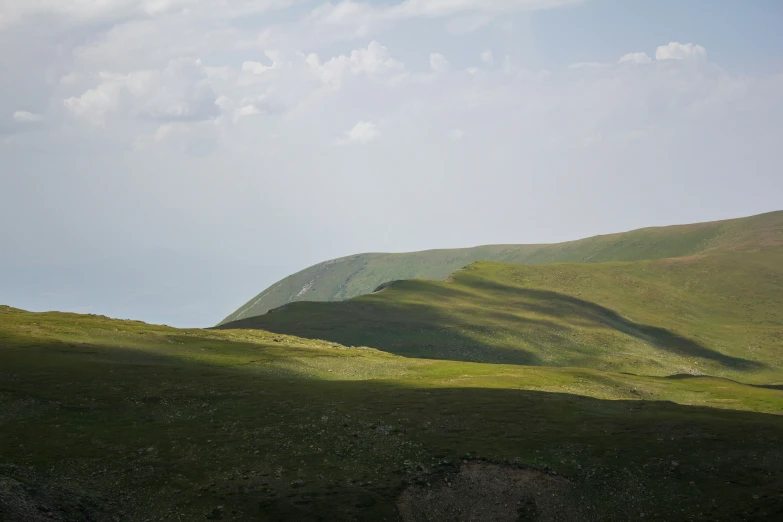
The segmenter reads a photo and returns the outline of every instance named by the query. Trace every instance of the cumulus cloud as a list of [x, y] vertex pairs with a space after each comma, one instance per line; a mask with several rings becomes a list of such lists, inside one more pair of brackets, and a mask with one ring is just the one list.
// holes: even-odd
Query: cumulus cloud
[[186, 14], [223, 18], [229, 18], [267, 11], [291, 5], [292, 0], [233, 0], [229, 3], [222, 0], [71, 0], [67, 1], [57, 0], [28, 0], [3, 2], [0, 18], [0, 29], [22, 23], [29, 19], [37, 17], [56, 17], [64, 24], [81, 24], [111, 21], [119, 21], [137, 17], [159, 16], [167, 13]]
[[279, 51], [271, 51], [269, 50], [264, 53], [271, 63], [270, 66], [259, 62], [247, 61], [242, 64], [242, 71], [259, 76], [264, 74], [271, 70], [278, 69], [282, 67], [280, 60], [280, 55]]
[[666, 45], [658, 47], [656, 51], [656, 60], [702, 60], [706, 59], [707, 53], [705, 48], [700, 45], [696, 45], [692, 43], [684, 44], [677, 42], [672, 42]]
[[589, 61], [587, 62], [579, 62], [568, 65], [570, 69], [599, 69], [611, 67], [611, 64], [606, 63], [602, 62]]
[[379, 7], [373, 7], [363, 2], [356, 2], [352, 0], [345, 0], [334, 4], [326, 4], [319, 7], [313, 13], [320, 21], [330, 23], [343, 22], [350, 19], [357, 19], [362, 18], [366, 21], [371, 18], [394, 19], [401, 19], [423, 17], [446, 17], [464, 14], [488, 14], [495, 15], [505, 13], [561, 7], [565, 5], [578, 3], [582, 0], [405, 0], [395, 4]]
[[577, 0], [455, 0], [407, 0], [392, 8], [392, 12], [407, 16], [427, 16], [431, 17], [446, 16], [463, 13], [490, 13], [494, 14], [559, 7], [572, 3], [577, 3]]
[[350, 130], [345, 133], [345, 135], [337, 140], [336, 144], [341, 146], [355, 144], [362, 145], [367, 144], [376, 140], [380, 137], [381, 133], [376, 124], [365, 121], [360, 121]]
[[274, 111], [274, 108], [266, 95], [262, 95], [254, 97], [244, 97], [237, 105], [231, 101], [226, 102], [224, 98], [215, 103], [219, 105], [223, 111], [230, 114], [233, 123], [237, 123], [241, 120], [250, 117], [268, 114]]
[[624, 55], [619, 59], [619, 63], [628, 63], [643, 64], [650, 63], [652, 60], [649, 55], [643, 52], [637, 52], [635, 53], [629, 53]]
[[453, 32], [461, 33], [470, 32], [485, 26], [499, 15], [510, 13], [556, 8], [579, 3], [584, 0], [404, 0], [395, 4], [375, 6], [368, 2], [357, 2], [353, 0], [344, 0], [335, 4], [325, 3], [313, 10], [309, 21], [316, 26], [332, 26], [344, 36], [363, 36], [374, 30], [407, 20], [422, 18], [450, 18]]
[[13, 115], [14, 121], [25, 124], [32, 123], [36, 123], [43, 122], [45, 118], [43, 115], [38, 114], [27, 111], [21, 110], [23, 111], [15, 111]]
[[430, 66], [433, 71], [437, 73], [439, 72], [443, 72], [449, 69], [450, 65], [448, 61], [445, 56], [439, 53], [431, 53], [430, 56]]
[[103, 124], [107, 114], [119, 111], [123, 108], [140, 117], [164, 122], [171, 121], [195, 121], [213, 118], [218, 115], [219, 109], [215, 102], [217, 97], [210, 83], [210, 71], [198, 59], [182, 58], [171, 61], [164, 70], [143, 70], [122, 74], [105, 72], [100, 75], [100, 84], [78, 96], [73, 96], [64, 100], [65, 107], [75, 116], [97, 124]]
[[20, 23], [29, 18], [40, 16], [55, 16], [70, 22], [87, 22], [106, 18], [127, 16], [132, 13], [144, 14], [151, 13], [156, 2], [125, 0], [74, 0], [67, 2], [55, 0], [33, 0], [21, 2], [12, 1], [3, 3], [0, 18], [0, 29]]
[[365, 73], [370, 75], [381, 74], [391, 71], [401, 70], [405, 68], [402, 63], [391, 58], [388, 48], [375, 41], [371, 41], [366, 49], [359, 49], [353, 50], [349, 56], [339, 56], [331, 59], [325, 65], [326, 70], [339, 70], [348, 69], [355, 74]]
[[138, 136], [133, 143], [134, 150], [142, 152], [153, 150], [158, 152], [169, 153], [175, 152], [194, 157], [205, 157], [216, 153], [219, 149], [225, 136], [224, 131], [217, 120], [208, 120], [206, 121], [173, 121], [160, 124], [151, 133]]
[[339, 89], [342, 85], [344, 77], [348, 74], [374, 76], [387, 76], [395, 73], [399, 74], [404, 71], [404, 64], [392, 58], [387, 48], [376, 41], [371, 41], [367, 47], [354, 50], [348, 55], [337, 56], [322, 64], [317, 54], [311, 54], [306, 57], [306, 63], [310, 68], [320, 79], [323, 84], [334, 89]]
[[124, 85], [128, 78], [124, 76], [105, 73], [100, 75], [102, 81], [96, 87], [85, 91], [82, 95], [69, 97], [63, 101], [64, 106], [75, 116], [97, 125], [103, 124], [105, 115], [119, 108]]
[[493, 66], [494, 64], [494, 56], [492, 52], [490, 51], [485, 51], [480, 56], [481, 60], [485, 65], [489, 66]]

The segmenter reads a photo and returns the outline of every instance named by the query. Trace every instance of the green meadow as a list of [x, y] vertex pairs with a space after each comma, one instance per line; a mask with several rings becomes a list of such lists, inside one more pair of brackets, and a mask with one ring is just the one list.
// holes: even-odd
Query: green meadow
[[221, 328], [255, 328], [358, 346], [368, 346], [403, 356], [528, 366], [571, 367], [659, 376], [679, 374], [718, 376], [759, 383], [783, 383], [783, 249], [637, 262], [586, 264], [523, 265], [477, 262], [457, 272], [446, 282], [416, 280], [393, 283], [373, 294], [335, 303], [293, 303], [268, 314], [225, 325]]
[[[726, 378], [644, 376], [582, 368], [555, 368], [404, 357], [369, 348], [348, 348], [338, 344], [251, 330], [183, 330], [99, 317], [55, 313], [35, 314], [3, 307], [0, 317], [2, 349], [0, 353], [0, 472], [5, 513], [49, 516], [28, 520], [400, 520], [399, 497], [406, 488], [420, 487], [436, 493], [471, 463], [496, 462], [509, 469], [535, 469], [540, 483], [554, 476], [566, 486], [529, 490], [530, 502], [512, 506], [520, 519], [580, 520], [646, 519], [763, 519], [781, 511], [783, 411], [781, 386], [740, 383]], [[492, 492], [465, 490], [479, 504]], [[521, 508], [558, 502], [541, 513]]]

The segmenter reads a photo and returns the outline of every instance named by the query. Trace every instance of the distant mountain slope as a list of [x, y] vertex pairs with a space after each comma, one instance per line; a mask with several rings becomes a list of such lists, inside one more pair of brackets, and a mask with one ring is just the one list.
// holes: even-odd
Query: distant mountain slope
[[783, 375], [783, 246], [754, 252], [734, 252], [646, 261], [579, 264], [520, 265], [480, 261], [456, 273], [446, 282], [416, 280], [396, 282], [382, 291], [337, 303], [294, 303], [268, 314], [229, 323], [221, 328], [252, 328], [357, 346], [366, 346], [409, 357], [542, 366], [578, 367], [648, 375], [705, 374], [765, 382], [780, 380]]
[[598, 236], [580, 240], [550, 245], [499, 245], [460, 249], [438, 250], [396, 254], [359, 254], [320, 263], [285, 278], [266, 289], [223, 320], [221, 324], [264, 314], [268, 311], [288, 303], [299, 301], [339, 301], [370, 293], [381, 284], [395, 280], [418, 279], [438, 280], [475, 261], [482, 260], [527, 264], [554, 263], [558, 262], [591, 263], [611, 261], [631, 261], [667, 258], [728, 251], [760, 249], [783, 245], [783, 210], [751, 217], [705, 223], [641, 229], [629, 232]]

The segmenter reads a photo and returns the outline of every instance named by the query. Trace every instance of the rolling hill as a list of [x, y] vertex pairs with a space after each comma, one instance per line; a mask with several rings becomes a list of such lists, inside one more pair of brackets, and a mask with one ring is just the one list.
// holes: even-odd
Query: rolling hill
[[303, 301], [327, 302], [344, 300], [373, 292], [378, 286], [389, 281], [413, 279], [441, 280], [456, 270], [476, 261], [483, 260], [521, 264], [568, 263], [595, 263], [611, 261], [636, 261], [736, 251], [749, 251], [783, 245], [783, 210], [751, 217], [714, 222], [643, 229], [624, 233], [605, 235], [564, 243], [545, 245], [500, 245], [461, 249], [439, 250], [397, 254], [359, 254], [320, 263], [285, 278], [266, 289], [223, 320], [223, 324], [264, 314], [270, 310], [292, 302]]
[[519, 265], [478, 261], [442, 282], [417, 280], [396, 282], [372, 294], [336, 303], [299, 302], [289, 304], [270, 313], [221, 326], [228, 329], [255, 328], [355, 346], [366, 346], [409, 357], [526, 365], [588, 368], [653, 375], [704, 374], [737, 377], [762, 382], [783, 378], [783, 247], [772, 247], [751, 252], [735, 252], [647, 261], [582, 264]]
[[[775, 520], [783, 513], [783, 415], [783, 391], [778, 384], [745, 384], [722, 377], [659, 377], [577, 368], [554, 368], [399, 357], [381, 351], [252, 330], [183, 330], [103, 317], [58, 313], [32, 313], [0, 306], [0, 520], [52, 521], [175, 520], [537, 520], [653, 520]], [[455, 285], [491, 286], [510, 265], [480, 264]], [[403, 284], [377, 295], [412, 291]], [[772, 361], [759, 355], [745, 360], [770, 365]], [[738, 353], [715, 364], [740, 362]]]

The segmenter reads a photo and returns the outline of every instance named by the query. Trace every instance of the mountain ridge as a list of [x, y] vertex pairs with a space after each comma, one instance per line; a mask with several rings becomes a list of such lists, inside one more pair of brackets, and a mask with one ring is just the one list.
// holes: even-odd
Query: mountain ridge
[[783, 245], [783, 211], [774, 211], [752, 216], [701, 223], [647, 227], [630, 231], [599, 235], [560, 243], [516, 245], [512, 244], [488, 245], [465, 248], [427, 250], [403, 253], [374, 253], [354, 254], [318, 263], [286, 277], [271, 285], [221, 321], [219, 325], [260, 315], [286, 304], [301, 301], [327, 302], [344, 300], [371, 293], [381, 285], [390, 281], [412, 279], [442, 280], [458, 269], [476, 261], [484, 260], [520, 264], [544, 264], [561, 262], [592, 263], [612, 261], [633, 261], [670, 258], [726, 251], [762, 249]]

